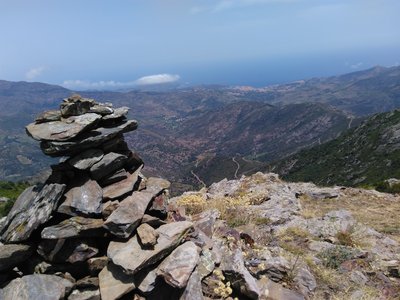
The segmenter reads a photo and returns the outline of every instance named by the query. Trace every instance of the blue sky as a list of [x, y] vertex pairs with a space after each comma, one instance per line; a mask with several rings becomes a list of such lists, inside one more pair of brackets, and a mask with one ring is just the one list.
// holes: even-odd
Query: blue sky
[[176, 82], [180, 84], [235, 84], [260, 86], [316, 76], [324, 76], [354, 71], [377, 65], [392, 66], [400, 63], [400, 1], [396, 0], [139, 0], [34, 0], [0, 0], [0, 79], [38, 81], [59, 84], [75, 89], [108, 89], [136, 87], [157, 83]]

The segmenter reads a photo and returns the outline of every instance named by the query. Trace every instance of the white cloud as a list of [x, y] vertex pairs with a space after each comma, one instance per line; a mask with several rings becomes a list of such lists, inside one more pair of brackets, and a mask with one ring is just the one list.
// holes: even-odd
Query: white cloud
[[110, 90], [132, 88], [147, 85], [161, 84], [172, 83], [178, 81], [181, 77], [179, 75], [165, 74], [157, 74], [155, 75], [145, 76], [138, 79], [134, 81], [121, 82], [117, 81], [100, 81], [94, 82], [82, 80], [65, 80], [62, 84], [65, 88], [80, 90]]
[[27, 80], [32, 80], [36, 78], [41, 75], [46, 68], [43, 66], [38, 66], [40, 67], [33, 68], [29, 70], [25, 73], [25, 76]]
[[135, 81], [137, 85], [148, 85], [159, 84], [172, 83], [177, 81], [181, 78], [180, 77], [179, 75], [165, 74], [156, 74], [158, 75], [154, 75], [146, 76], [142, 77]]

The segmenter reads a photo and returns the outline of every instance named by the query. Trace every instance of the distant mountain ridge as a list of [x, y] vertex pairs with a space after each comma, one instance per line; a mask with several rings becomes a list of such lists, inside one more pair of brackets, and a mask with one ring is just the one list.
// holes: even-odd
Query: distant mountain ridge
[[393, 110], [395, 111], [385, 113], [377, 114], [369, 118], [357, 127], [344, 132], [341, 136], [326, 143], [309, 149], [304, 150], [271, 165], [271, 170], [283, 174], [285, 178], [296, 181], [311, 181], [318, 184], [333, 185], [333, 184], [350, 186], [361, 185], [371, 185], [375, 186], [379, 184], [383, 181], [390, 178], [400, 178], [400, 110]]

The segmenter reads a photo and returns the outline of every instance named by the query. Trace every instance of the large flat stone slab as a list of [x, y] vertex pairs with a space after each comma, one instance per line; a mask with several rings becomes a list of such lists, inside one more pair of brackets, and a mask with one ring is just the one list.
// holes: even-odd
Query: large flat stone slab
[[113, 262], [115, 264], [123, 268], [127, 274], [134, 274], [147, 267], [154, 264], [162, 259], [170, 253], [175, 247], [179, 245], [182, 240], [192, 228], [193, 224], [187, 221], [177, 222], [162, 225], [156, 230], [159, 235], [157, 244], [151, 249], [142, 248], [137, 235], [134, 236], [126, 242], [111, 242], [107, 250], [108, 256]]
[[44, 228], [41, 233], [42, 239], [62, 239], [76, 237], [91, 237], [98, 236], [100, 237], [104, 235], [103, 225], [104, 223], [102, 219], [95, 219], [79, 217], [73, 217], [56, 225]]
[[67, 214], [72, 215], [77, 215], [81, 214], [90, 216], [93, 215], [101, 215], [102, 211], [103, 190], [97, 183], [97, 182], [87, 177], [80, 177], [73, 183], [73, 187], [65, 193], [65, 199], [58, 208], [58, 212]]
[[140, 192], [133, 192], [133, 194], [125, 199], [120, 203], [118, 208], [109, 216], [104, 224], [104, 227], [113, 234], [119, 237], [126, 238], [130, 236], [133, 232], [139, 225], [143, 216], [153, 197], [152, 193], [144, 191]]
[[127, 156], [120, 154], [112, 152], [105, 154], [104, 156], [101, 160], [96, 163], [90, 168], [91, 176], [93, 179], [98, 180], [108, 175], [121, 168], [127, 160]]
[[30, 236], [32, 232], [49, 219], [53, 210], [57, 207], [59, 201], [65, 189], [65, 184], [47, 184], [41, 188], [38, 186], [28, 188], [19, 196], [9, 214], [2, 228], [1, 237], [2, 240], [9, 243], [14, 242], [21, 242], [27, 240]]
[[83, 115], [77, 116], [72, 116], [68, 118], [57, 121], [53, 121], [42, 123], [32, 123], [27, 126], [26, 130], [29, 135], [36, 140], [41, 141], [66, 141], [71, 139], [75, 137], [82, 132], [91, 128], [101, 119], [100, 115], [92, 113], [88, 113]]
[[67, 161], [70, 165], [77, 169], [82, 170], [86, 170], [91, 168], [94, 164], [98, 162], [103, 158], [104, 154], [102, 150], [98, 149], [89, 149], [71, 158]]
[[118, 299], [124, 295], [135, 289], [134, 278], [131, 276], [124, 274], [123, 270], [117, 266], [111, 263], [109, 263], [99, 274], [99, 281], [101, 297], [102, 300], [113, 300]]
[[176, 288], [184, 288], [187, 284], [187, 283], [192, 272], [196, 266], [199, 260], [199, 254], [200, 250], [192, 241], [188, 241], [175, 249], [159, 266], [157, 271], [157, 275], [163, 277], [166, 283]]
[[133, 120], [124, 121], [124, 122], [114, 127], [101, 127], [85, 132], [84, 132], [77, 137], [73, 139], [66, 141], [41, 141], [41, 148], [45, 154], [52, 156], [59, 156], [72, 155], [80, 152], [89, 148], [95, 148], [100, 145], [106, 142], [123, 133], [135, 130], [138, 125], [137, 121]]
[[139, 175], [142, 168], [142, 166], [136, 170], [136, 171], [131, 174], [129, 174], [127, 178], [118, 182], [105, 187], [103, 190], [103, 196], [105, 200], [112, 199], [116, 199], [121, 197], [133, 191], [134, 188], [139, 178]]
[[14, 279], [4, 288], [0, 294], [0, 299], [9, 300], [31, 300], [35, 299], [46, 300], [53, 300], [64, 299], [69, 293], [73, 287], [73, 283], [60, 277], [52, 275], [36, 274], [32, 275], [28, 275], [21, 278]]

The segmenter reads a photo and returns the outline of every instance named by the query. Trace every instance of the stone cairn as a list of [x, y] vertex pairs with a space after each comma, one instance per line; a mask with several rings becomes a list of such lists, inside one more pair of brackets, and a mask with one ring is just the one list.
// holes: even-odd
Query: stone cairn
[[121, 299], [218, 299], [236, 296], [240, 299], [264, 299], [272, 281], [262, 288], [244, 265], [239, 233], [218, 219], [218, 211], [210, 210], [188, 218], [182, 209], [168, 199], [169, 182], [160, 178], [146, 178], [141, 172], [143, 163], [139, 156], [130, 150], [124, 140], [123, 133], [136, 130], [137, 121], [127, 119], [128, 107], [113, 108], [111, 104], [98, 103], [93, 100], [74, 95], [61, 102], [60, 110], [44, 112], [26, 127], [27, 133], [40, 143], [42, 151], [49, 156], [62, 157], [59, 164], [52, 166], [52, 172], [45, 183], [27, 188], [16, 201], [8, 216], [0, 220], [0, 299], [37, 299], [102, 300]]

